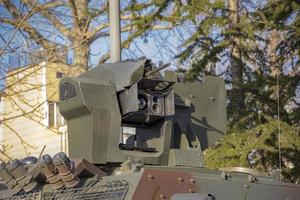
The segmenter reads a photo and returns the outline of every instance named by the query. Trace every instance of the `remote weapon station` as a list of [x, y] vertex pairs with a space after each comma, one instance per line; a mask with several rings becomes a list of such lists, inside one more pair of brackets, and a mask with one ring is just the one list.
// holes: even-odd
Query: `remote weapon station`
[[[221, 78], [206, 76], [202, 82], [185, 82], [181, 75], [174, 72], [165, 70], [163, 75], [159, 72], [168, 65], [157, 67], [149, 60], [144, 60], [117, 62], [98, 66], [75, 78], [66, 77], [61, 80], [59, 88], [60, 98], [59, 106], [61, 114], [67, 120], [69, 155], [61, 152], [53, 156], [46, 154], [39, 158], [29, 157], [22, 160], [15, 159], [9, 162], [0, 164], [0, 199], [61, 199], [146, 200], [261, 200], [298, 200], [300, 196], [300, 186], [281, 182], [260, 172], [251, 169], [241, 168], [236, 168], [217, 170], [209, 170], [204, 168], [203, 157], [203, 150], [213, 144], [226, 133], [226, 95], [224, 82]], [[117, 34], [118, 26], [111, 28], [111, 37]], [[110, 55], [113, 61], [118, 61], [119, 56]], [[117, 9], [114, 13], [119, 13], [117, 7], [112, 4], [109, 9]], [[112, 53], [118, 52], [120, 48], [112, 49]], [[113, 41], [119, 44], [118, 36]]]
[[224, 83], [222, 79], [208, 76], [201, 82], [185, 82], [172, 71], [165, 71], [164, 78], [159, 71], [166, 66], [156, 68], [150, 60], [128, 61], [101, 65], [75, 78], [65, 77], [60, 83], [60, 111], [66, 120], [68, 127], [69, 157], [64, 153], [59, 153], [52, 157], [46, 154], [37, 159], [31, 157], [20, 160], [14, 160], [8, 163], [0, 163], [0, 176], [2, 180], [0, 195], [0, 199], [87, 199], [150, 200], [154, 199], [191, 200], [239, 200], [244, 199], [255, 200], [260, 199], [277, 200], [298, 200], [300, 193], [300, 187], [292, 184], [282, 183], [251, 169], [235, 168], [218, 171], [204, 168], [202, 150], [206, 148], [222, 137], [225, 132], [226, 114], [226, 100]]

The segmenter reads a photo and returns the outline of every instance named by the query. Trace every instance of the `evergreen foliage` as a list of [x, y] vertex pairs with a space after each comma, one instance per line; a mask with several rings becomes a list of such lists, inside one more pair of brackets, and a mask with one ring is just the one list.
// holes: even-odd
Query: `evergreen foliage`
[[[205, 150], [205, 167], [214, 169], [235, 166], [252, 168], [272, 174], [274, 174], [279, 167], [278, 136], [277, 121], [271, 118], [267, 118], [267, 122], [252, 129], [241, 132], [228, 134], [219, 142], [209, 149]], [[282, 173], [285, 181], [300, 183], [300, 177], [300, 133], [298, 128], [288, 125], [287, 123], [281, 122], [281, 151]]]
[[[299, 102], [295, 99], [297, 89], [300, 87], [299, 48], [300, 43], [299, 39], [300, 27], [300, 4], [296, 1], [287, 1], [283, 0], [271, 1], [266, 1], [265, 5], [259, 6], [245, 0], [233, 0], [238, 6], [238, 21], [233, 24], [231, 16], [234, 11], [229, 9], [228, 4], [229, 0], [220, 0], [216, 1], [188, 1], [188, 4], [182, 8], [183, 15], [182, 20], [187, 20], [197, 26], [195, 33], [182, 44], [186, 47], [178, 57], [183, 62], [187, 62], [192, 66], [185, 77], [188, 79], [197, 79], [200, 75], [209, 74], [223, 76], [229, 88], [228, 93], [229, 103], [228, 108], [229, 124], [229, 128], [235, 131], [252, 128], [260, 123], [260, 115], [276, 116], [278, 111], [278, 100], [277, 89], [279, 92], [279, 112], [283, 121], [289, 124], [298, 125], [300, 118]], [[236, 48], [238, 54], [232, 53]], [[279, 82], [277, 87], [277, 77]]]
[[[299, 95], [300, 81], [300, 2], [296, 0], [271, 0], [259, 1], [239, 0], [188, 0], [184, 1], [176, 0], [172, 1], [153, 1], [156, 7], [154, 16], [146, 22], [140, 24], [157, 23], [151, 20], [171, 22], [175, 25], [180, 24], [195, 27], [195, 31], [184, 42], [181, 47], [182, 51], [177, 57], [183, 64], [190, 67], [189, 71], [178, 69], [184, 73], [187, 80], [197, 79], [203, 75], [214, 75], [223, 77], [228, 87], [228, 108], [229, 134], [219, 143], [205, 152], [205, 159], [206, 167], [215, 168], [238, 166], [254, 168], [271, 174], [279, 168], [277, 116], [279, 112], [282, 131], [281, 143], [283, 174], [285, 181], [299, 182], [300, 176], [300, 139], [299, 135], [300, 115]], [[166, 8], [166, 5], [172, 5], [173, 12], [167, 14], [158, 8]], [[148, 7], [131, 8], [135, 13]]]

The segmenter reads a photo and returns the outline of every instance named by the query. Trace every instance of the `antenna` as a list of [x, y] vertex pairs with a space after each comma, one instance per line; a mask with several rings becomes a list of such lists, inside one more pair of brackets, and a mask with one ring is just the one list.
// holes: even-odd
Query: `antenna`
[[279, 78], [280, 72], [278, 72], [276, 77], [276, 81], [277, 89], [276, 87], [277, 93], [277, 121], [278, 137], [278, 151], [279, 167], [279, 180], [281, 183], [282, 179], [282, 169], [281, 152], [281, 132], [280, 115], [280, 101], [279, 84]]
[[109, 0], [109, 14], [110, 34], [110, 59], [112, 63], [117, 62], [121, 60], [121, 46], [120, 27], [120, 0]]

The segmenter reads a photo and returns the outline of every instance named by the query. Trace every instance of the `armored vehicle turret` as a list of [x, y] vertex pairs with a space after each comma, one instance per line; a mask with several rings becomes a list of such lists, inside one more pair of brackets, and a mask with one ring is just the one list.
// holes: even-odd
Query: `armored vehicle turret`
[[85, 199], [154, 200], [162, 199], [179, 200], [272, 200], [297, 200], [300, 196], [300, 186], [293, 184], [283, 183], [256, 170], [236, 167], [219, 170], [206, 170], [203, 160], [203, 151], [221, 138], [226, 132], [226, 98], [225, 85], [223, 79], [210, 76], [204, 77], [202, 81], [190, 82], [184, 80], [181, 75], [171, 71], [164, 70], [164, 76], [159, 72], [168, 65], [157, 67], [149, 60], [145, 60], [127, 61], [110, 64], [103, 64], [75, 78], [66, 77], [61, 80], [59, 88], [60, 98], [59, 107], [61, 113], [67, 122], [69, 151], [67, 155], [61, 152], [53, 156], [43, 155], [37, 159], [14, 160], [0, 165], [0, 176], [2, 180], [0, 195], [0, 199]]

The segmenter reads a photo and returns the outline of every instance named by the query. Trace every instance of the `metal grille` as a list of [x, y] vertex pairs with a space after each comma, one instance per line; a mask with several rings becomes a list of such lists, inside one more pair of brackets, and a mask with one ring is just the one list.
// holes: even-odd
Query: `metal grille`
[[7, 198], [0, 198], [0, 199], [11, 200], [67, 200], [86, 199], [91, 200], [95, 199], [108, 200], [124, 200], [129, 187], [129, 183], [124, 180], [120, 181], [118, 180], [114, 180], [116, 181], [106, 182], [105, 185], [97, 186], [89, 186], [80, 188], [70, 189], [54, 190], [51, 192], [40, 192], [23, 195], [9, 197]]
[[123, 200], [128, 190], [128, 184], [126, 185], [118, 185], [106, 186], [108, 185], [102, 186], [96, 186], [85, 188], [68, 189], [64, 190], [56, 191], [49, 193], [44, 193], [42, 199], [47, 200], [66, 200], [83, 199], [87, 199], [91, 200], [95, 199], [112, 200]]
[[35, 193], [34, 193], [22, 195], [15, 196], [4, 198], [0, 198], [2, 200], [40, 200], [41, 198], [41, 193], [39, 192]]

